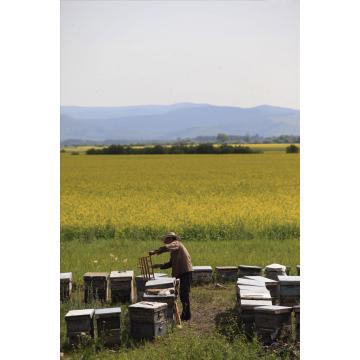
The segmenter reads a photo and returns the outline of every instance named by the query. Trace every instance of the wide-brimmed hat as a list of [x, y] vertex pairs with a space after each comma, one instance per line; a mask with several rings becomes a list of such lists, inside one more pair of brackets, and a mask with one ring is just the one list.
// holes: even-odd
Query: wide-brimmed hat
[[174, 232], [170, 232], [166, 234], [161, 237], [163, 241], [164, 240], [168, 238], [175, 238], [176, 240], [180, 240], [180, 237]]

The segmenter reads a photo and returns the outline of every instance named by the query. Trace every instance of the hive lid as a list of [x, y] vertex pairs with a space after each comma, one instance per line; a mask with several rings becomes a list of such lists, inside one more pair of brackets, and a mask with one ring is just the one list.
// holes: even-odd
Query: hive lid
[[[161, 277], [168, 277], [168, 274], [164, 273], [154, 273], [155, 279]], [[146, 276], [142, 275], [137, 275], [136, 278], [140, 279], [140, 278], [142, 279]]]
[[88, 272], [86, 273], [85, 273], [83, 277], [84, 279], [87, 278], [108, 278], [109, 274], [110, 273], [104, 272]]
[[120, 316], [121, 312], [121, 308], [120, 307], [116, 307], [114, 308], [107, 308], [95, 309], [95, 318], [102, 316], [106, 316], [119, 314]]
[[152, 280], [147, 281], [145, 285], [145, 287], [154, 287], [164, 285], [171, 285], [169, 286], [174, 287], [176, 279], [171, 277], [160, 277], [160, 278]]
[[293, 285], [295, 286], [300, 285], [300, 276], [278, 276], [279, 281], [280, 285]]
[[65, 315], [65, 319], [66, 318], [81, 316], [88, 316], [93, 317], [94, 313], [94, 309], [83, 309], [79, 310], [73, 310], [67, 311], [69, 312]]
[[270, 271], [284, 271], [285, 273], [286, 269], [286, 266], [279, 264], [270, 264], [265, 267], [265, 270]]
[[170, 292], [166, 293], [162, 292], [163, 293], [153, 294], [149, 294], [145, 293], [143, 296], [143, 299], [149, 299], [149, 300], [151, 303], [151, 299], [162, 298], [175, 298], [175, 294], [171, 294]]
[[129, 306], [129, 309], [137, 309], [152, 310], [152, 311], [156, 310], [160, 310], [166, 308], [167, 308], [167, 303], [155, 302], [146, 301], [142, 301], [135, 304]]
[[268, 305], [270, 306], [263, 306], [257, 307], [255, 311], [257, 312], [268, 313], [276, 314], [289, 313], [293, 310], [292, 309], [291, 307], [272, 305]]
[[60, 273], [60, 280], [72, 280], [72, 272], [66, 272], [64, 273]]
[[130, 270], [126, 270], [128, 271], [111, 271], [110, 276], [111, 279], [117, 278], [128, 279], [133, 279], [134, 277], [134, 271]]
[[237, 266], [216, 266], [216, 270], [238, 270]]
[[237, 285], [237, 288], [238, 292], [258, 293], [269, 294], [270, 294], [270, 291], [265, 287], [258, 287], [242, 285]]
[[245, 279], [254, 280], [258, 282], [262, 282], [266, 284], [272, 283], [276, 284], [278, 281], [261, 276], [246, 276], [242, 279]]
[[251, 269], [262, 270], [262, 267], [253, 265], [239, 265], [238, 268], [241, 269]]
[[194, 272], [199, 271], [207, 271], [212, 272], [212, 267], [210, 266], [193, 266], [193, 270]]
[[238, 278], [237, 281], [237, 285], [245, 285], [257, 287], [265, 287], [265, 282], [262, 282], [254, 280], [243, 278]]

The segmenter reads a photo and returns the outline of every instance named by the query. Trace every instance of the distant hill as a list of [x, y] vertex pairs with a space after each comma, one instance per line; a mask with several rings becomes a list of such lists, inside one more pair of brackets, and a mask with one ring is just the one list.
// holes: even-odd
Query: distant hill
[[222, 106], [216, 106], [204, 104], [180, 103], [171, 105], [154, 105], [122, 107], [61, 107], [61, 142], [72, 139], [80, 139], [84, 141], [102, 141], [108, 139], [124, 139], [128, 141], [155, 140], [173, 140], [179, 137], [184, 138], [194, 138], [198, 136], [213, 136], [219, 133], [224, 133], [236, 135], [257, 135], [261, 136], [300, 135], [300, 110], [265, 105], [249, 108]]

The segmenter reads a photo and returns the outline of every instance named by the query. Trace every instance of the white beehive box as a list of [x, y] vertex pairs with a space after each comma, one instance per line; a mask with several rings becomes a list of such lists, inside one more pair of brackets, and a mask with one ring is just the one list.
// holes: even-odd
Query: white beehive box
[[78, 344], [80, 341], [82, 336], [86, 335], [92, 338], [94, 337], [94, 325], [93, 323], [94, 309], [84, 309], [80, 310], [71, 310], [65, 315], [65, 319], [67, 328], [67, 335], [70, 344]]
[[192, 281], [193, 284], [205, 284], [212, 283], [213, 279], [212, 275], [213, 271], [213, 270], [211, 266], [193, 266]]
[[246, 276], [254, 276], [261, 275], [262, 269], [262, 267], [251, 265], [239, 265], [238, 267], [239, 273], [238, 275], [240, 278]]
[[97, 335], [102, 341], [105, 346], [116, 346], [120, 345], [121, 341], [121, 326], [120, 328], [121, 320], [121, 307], [112, 308], [95, 309], [95, 317], [97, 328]]
[[134, 271], [129, 270], [127, 271], [112, 271], [110, 274], [110, 285], [111, 299], [112, 303], [116, 303], [120, 302], [124, 303], [129, 302], [133, 303], [135, 295], [134, 288]]
[[72, 290], [72, 272], [68, 272], [64, 273], [60, 273], [60, 300], [62, 301], [66, 301], [70, 299]]

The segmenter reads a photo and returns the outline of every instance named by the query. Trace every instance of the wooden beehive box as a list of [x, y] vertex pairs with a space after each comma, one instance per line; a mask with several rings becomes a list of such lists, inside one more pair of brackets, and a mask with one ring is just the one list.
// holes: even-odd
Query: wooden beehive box
[[121, 315], [121, 310], [120, 306], [115, 308], [111, 308], [97, 309], [95, 311], [95, 317], [97, 328], [97, 335], [102, 341], [105, 346], [115, 346], [121, 344], [121, 329], [120, 325]]
[[167, 332], [167, 322], [166, 318], [167, 304], [165, 303], [151, 302], [147, 302], [143, 301], [129, 306], [129, 311], [131, 331], [131, 336], [136, 339], [146, 339], [150, 340], [156, 338], [154, 337], [165, 335]]
[[265, 284], [266, 288], [270, 291], [272, 297], [273, 303], [273, 305], [278, 305], [280, 301], [280, 289], [279, 282], [262, 276], [245, 276], [244, 280], [246, 279], [256, 281]]
[[193, 284], [207, 284], [212, 283], [213, 279], [212, 275], [213, 271], [212, 267], [210, 266], [193, 266], [192, 281]]
[[[143, 276], [145, 275], [139, 275], [135, 277], [136, 288], [137, 296], [137, 301], [141, 301], [142, 299], [142, 297], [145, 291], [145, 285], [148, 280]], [[161, 277], [168, 277], [168, 275], [164, 273], [154, 273], [154, 279], [157, 279]]]
[[67, 272], [65, 273], [60, 273], [60, 299], [62, 302], [65, 301], [69, 300], [71, 296], [72, 286], [72, 272]]
[[279, 276], [280, 292], [280, 303], [281, 305], [290, 306], [299, 305], [300, 303], [300, 276]]
[[239, 265], [238, 268], [238, 276], [241, 278], [245, 276], [256, 276], [261, 275], [262, 269], [261, 267], [257, 266], [243, 265]]
[[82, 336], [88, 336], [92, 338], [94, 337], [94, 326], [93, 321], [94, 309], [84, 309], [82, 310], [71, 310], [65, 315], [65, 319], [67, 328], [67, 336], [70, 344], [76, 345], [76, 344], [80, 343]]
[[238, 268], [235, 266], [217, 266], [215, 269], [215, 273], [216, 281], [221, 283], [230, 282], [236, 282], [238, 277]]
[[147, 281], [145, 285], [145, 292], [146, 290], [147, 289], [164, 289], [175, 288], [176, 282], [176, 278], [168, 277], [161, 277], [156, 279]]
[[286, 275], [286, 266], [278, 264], [272, 264], [266, 266], [264, 272], [266, 278], [269, 278], [277, 281], [278, 280], [278, 276], [282, 276]]
[[133, 303], [135, 295], [134, 288], [134, 271], [112, 271], [110, 274], [110, 285], [111, 299], [112, 303], [123, 302], [121, 303], [129, 302]]
[[281, 335], [290, 335], [291, 331], [291, 316], [292, 308], [288, 307], [280, 306], [271, 305], [267, 306], [263, 306], [255, 308], [255, 325], [258, 336], [262, 339], [264, 343], [268, 344], [275, 340]]
[[296, 331], [296, 340], [299, 341], [300, 341], [300, 305], [297, 305], [293, 307], [295, 313]]
[[170, 291], [165, 290], [167, 291], [167, 293], [161, 292], [163, 293], [155, 294], [149, 294], [145, 293], [143, 296], [143, 301], [150, 302], [154, 302], [165, 303], [169, 306], [167, 306], [166, 315], [167, 320], [169, 323], [173, 323], [174, 321], [175, 306], [175, 302], [176, 298], [175, 299], [175, 294], [171, 294]]
[[92, 300], [108, 301], [108, 282], [109, 274], [105, 272], [89, 272], [84, 274], [83, 278], [84, 282], [84, 302], [86, 303]]

